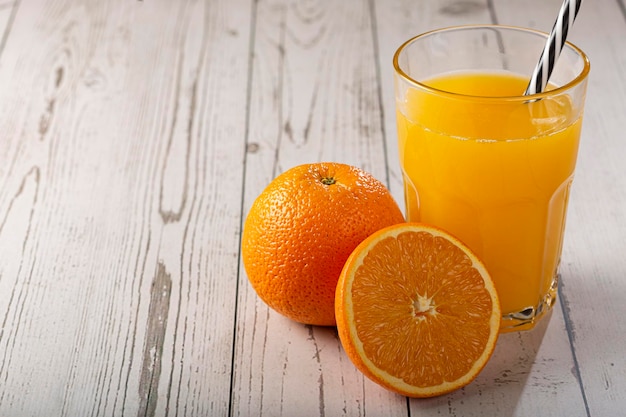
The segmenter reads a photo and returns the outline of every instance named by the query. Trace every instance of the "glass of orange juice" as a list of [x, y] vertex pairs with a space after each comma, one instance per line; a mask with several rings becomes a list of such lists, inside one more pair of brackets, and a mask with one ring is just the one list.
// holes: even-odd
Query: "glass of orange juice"
[[407, 221], [434, 224], [463, 240], [482, 259], [493, 278], [500, 298], [503, 315], [501, 332], [530, 329], [551, 308], [557, 297], [558, 269], [562, 248], [568, 199], [576, 163], [590, 61], [581, 50], [570, 43], [566, 43], [545, 91], [531, 96], [523, 95], [548, 34], [527, 29], [494, 25], [447, 27], [423, 34], [404, 43], [394, 55], [396, 107], [400, 162], [403, 175]]

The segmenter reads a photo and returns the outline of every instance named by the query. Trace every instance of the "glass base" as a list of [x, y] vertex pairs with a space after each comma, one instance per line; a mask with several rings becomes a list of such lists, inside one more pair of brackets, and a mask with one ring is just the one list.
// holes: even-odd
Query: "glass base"
[[554, 278], [552, 283], [547, 293], [538, 305], [533, 307], [531, 306], [517, 312], [509, 313], [503, 315], [500, 330], [501, 333], [529, 330], [535, 327], [538, 321], [552, 308], [556, 301], [558, 288], [559, 276], [561, 276], [557, 273]]

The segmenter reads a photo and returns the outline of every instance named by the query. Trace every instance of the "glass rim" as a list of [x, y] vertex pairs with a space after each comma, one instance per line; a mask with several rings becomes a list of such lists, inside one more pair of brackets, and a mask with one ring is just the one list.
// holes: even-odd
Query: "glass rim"
[[[536, 100], [560, 94], [582, 83], [586, 78], [590, 70], [590, 62], [588, 57], [579, 47], [568, 41], [562, 46], [572, 49], [583, 61], [583, 66], [581, 71], [568, 82], [561, 86], [548, 90], [530, 95], [500, 96], [487, 96], [464, 94], [440, 89], [432, 87], [409, 76], [401, 67], [399, 63], [399, 58], [402, 52], [410, 45], [416, 41], [433, 35], [439, 33], [462, 30], [479, 29], [504, 29], [508, 31], [524, 32], [535, 35], [539, 35], [545, 39], [549, 38], [549, 33], [533, 29], [508, 25], [490, 24], [473, 24], [471, 25], [458, 25], [431, 30], [412, 37], [399, 46], [393, 57], [393, 64], [396, 74], [413, 86], [430, 93], [451, 98], [492, 101], [528, 101], [531, 99]], [[528, 74], [529, 81], [532, 74]]]

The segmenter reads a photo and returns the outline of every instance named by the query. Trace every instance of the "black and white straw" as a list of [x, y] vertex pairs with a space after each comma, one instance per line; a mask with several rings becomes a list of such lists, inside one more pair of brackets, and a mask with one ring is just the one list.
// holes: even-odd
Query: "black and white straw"
[[572, 26], [580, 8], [582, 0], [564, 0], [554, 25], [547, 40], [536, 67], [535, 68], [528, 86], [524, 94], [529, 95], [541, 92], [545, 89], [556, 62], [567, 39], [568, 31]]

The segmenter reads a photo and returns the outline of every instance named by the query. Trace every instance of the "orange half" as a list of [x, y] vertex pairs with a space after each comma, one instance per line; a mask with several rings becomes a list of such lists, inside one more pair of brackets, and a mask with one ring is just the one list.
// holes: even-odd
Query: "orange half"
[[470, 249], [456, 238], [437, 228], [417, 223], [403, 223], [380, 230], [369, 237], [354, 250], [343, 268], [337, 287], [335, 303], [338, 333], [346, 353], [358, 369], [375, 382], [395, 392], [412, 397], [430, 397], [444, 394], [465, 386], [473, 380], [484, 367], [493, 352], [499, 332], [501, 313], [497, 294], [492, 280], [483, 264]]

